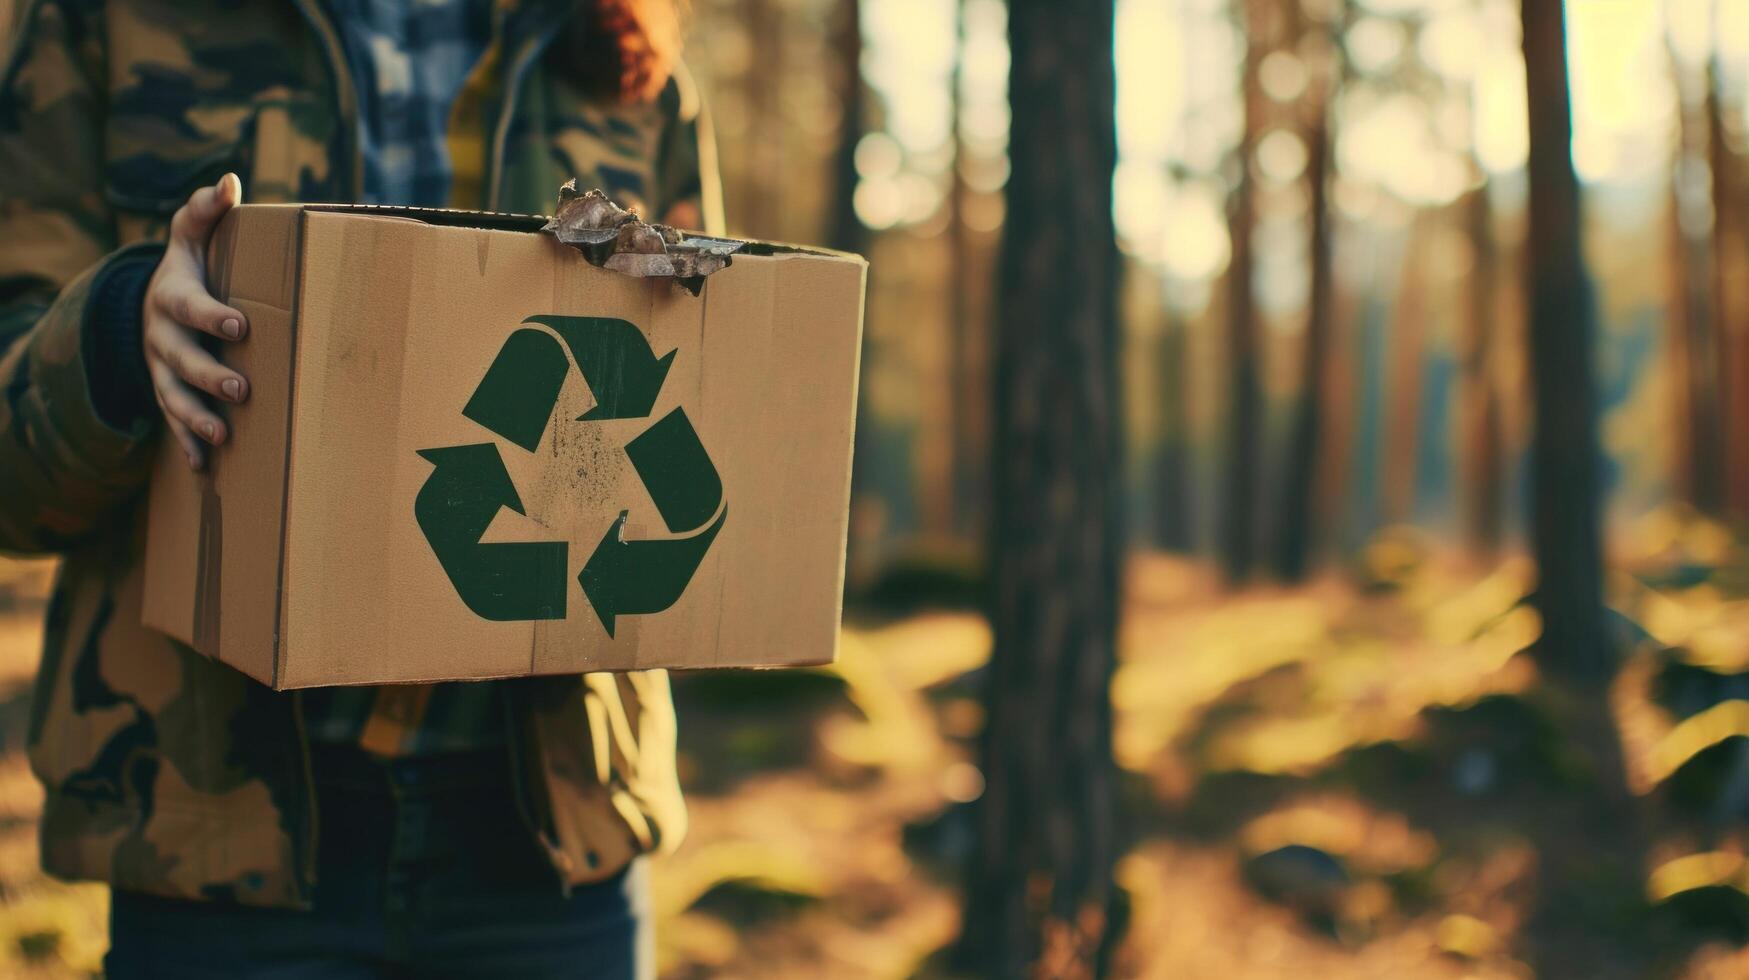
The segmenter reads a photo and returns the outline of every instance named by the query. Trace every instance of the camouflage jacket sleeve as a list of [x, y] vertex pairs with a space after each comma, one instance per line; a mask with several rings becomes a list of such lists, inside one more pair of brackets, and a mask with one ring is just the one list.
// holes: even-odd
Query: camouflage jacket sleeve
[[0, 81], [0, 393], [0, 551], [52, 551], [67, 546], [101, 522], [117, 503], [139, 491], [148, 470], [153, 426], [144, 417], [122, 430], [104, 421], [95, 408], [88, 367], [92, 333], [93, 287], [117, 264], [149, 260], [151, 245], [116, 251], [113, 221], [102, 194], [102, 42], [76, 0], [47, 0], [30, 5]]

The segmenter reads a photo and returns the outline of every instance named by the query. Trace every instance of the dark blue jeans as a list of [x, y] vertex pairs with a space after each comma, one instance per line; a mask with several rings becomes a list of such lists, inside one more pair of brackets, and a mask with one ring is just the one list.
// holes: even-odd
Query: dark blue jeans
[[491, 752], [378, 762], [356, 749], [320, 748], [314, 761], [320, 822], [317, 886], [310, 911], [251, 908], [228, 903], [183, 901], [126, 892], [113, 894], [106, 973], [109, 978], [359, 978], [398, 977], [641, 978], [654, 974], [646, 870], [640, 861], [613, 879], [563, 895], [558, 877], [517, 814], [504, 753]]

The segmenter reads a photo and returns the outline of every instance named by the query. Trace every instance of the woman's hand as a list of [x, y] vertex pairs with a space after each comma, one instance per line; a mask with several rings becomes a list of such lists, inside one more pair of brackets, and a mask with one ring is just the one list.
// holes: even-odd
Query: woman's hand
[[203, 346], [200, 333], [231, 343], [246, 336], [248, 324], [242, 313], [216, 300], [208, 291], [205, 278], [207, 245], [221, 216], [242, 200], [240, 178], [229, 172], [214, 185], [198, 189], [173, 216], [166, 250], [146, 289], [142, 314], [144, 355], [157, 402], [170, 429], [193, 469], [199, 469], [205, 460], [205, 444], [220, 445], [228, 435], [227, 423], [210, 408], [202, 393], [223, 403], [241, 403], [248, 397], [248, 381], [240, 374], [223, 365]]

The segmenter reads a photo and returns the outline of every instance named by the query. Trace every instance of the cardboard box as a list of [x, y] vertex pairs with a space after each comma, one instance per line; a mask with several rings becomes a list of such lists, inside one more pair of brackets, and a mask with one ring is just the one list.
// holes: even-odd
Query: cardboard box
[[542, 218], [414, 209], [269, 204], [236, 208], [217, 229], [209, 275], [215, 294], [249, 316], [249, 336], [224, 354], [252, 383], [249, 401], [228, 411], [234, 434], [198, 475], [167, 444], [150, 491], [144, 622], [276, 688], [469, 679], [605, 670], [821, 664], [834, 659], [840, 615], [865, 262], [853, 256], [754, 244], [692, 295], [665, 279], [635, 279], [595, 267], [538, 230]]

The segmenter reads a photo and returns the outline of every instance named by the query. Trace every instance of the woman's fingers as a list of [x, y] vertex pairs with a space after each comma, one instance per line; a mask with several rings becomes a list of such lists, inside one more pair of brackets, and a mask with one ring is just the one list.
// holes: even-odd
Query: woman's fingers
[[[166, 426], [184, 453], [191, 470], [199, 470], [204, 464], [205, 451], [200, 441], [193, 435], [185, 424], [165, 410]], [[160, 397], [159, 402], [161, 409], [164, 403]]]
[[164, 413], [167, 426], [193, 468], [200, 469], [206, 458], [205, 444], [220, 445], [229, 435], [225, 421], [209, 407], [201, 392], [223, 402], [240, 403], [248, 397], [248, 379], [222, 364], [197, 341], [196, 331], [226, 341], [240, 341], [248, 330], [247, 320], [241, 312], [211, 296], [205, 284], [205, 251], [217, 223], [229, 209], [241, 202], [242, 190], [238, 176], [228, 173], [215, 184], [196, 190], [171, 218], [169, 246], [149, 284], [144, 308], [143, 341], [148, 370], [158, 405]]
[[240, 340], [247, 331], [247, 320], [241, 312], [213, 298], [193, 276], [177, 276], [167, 279], [153, 297], [160, 310], [182, 325], [228, 341]]
[[160, 405], [169, 419], [182, 425], [205, 442], [215, 445], [222, 444], [227, 434], [226, 423], [205, 406], [192, 390], [177, 378], [168, 364], [161, 361], [150, 366], [153, 381]]
[[243, 376], [218, 362], [213, 355], [196, 343], [191, 335], [175, 325], [166, 325], [165, 329], [150, 332], [146, 341], [151, 359], [166, 365], [182, 382], [223, 401], [240, 404], [248, 395], [248, 384]]

